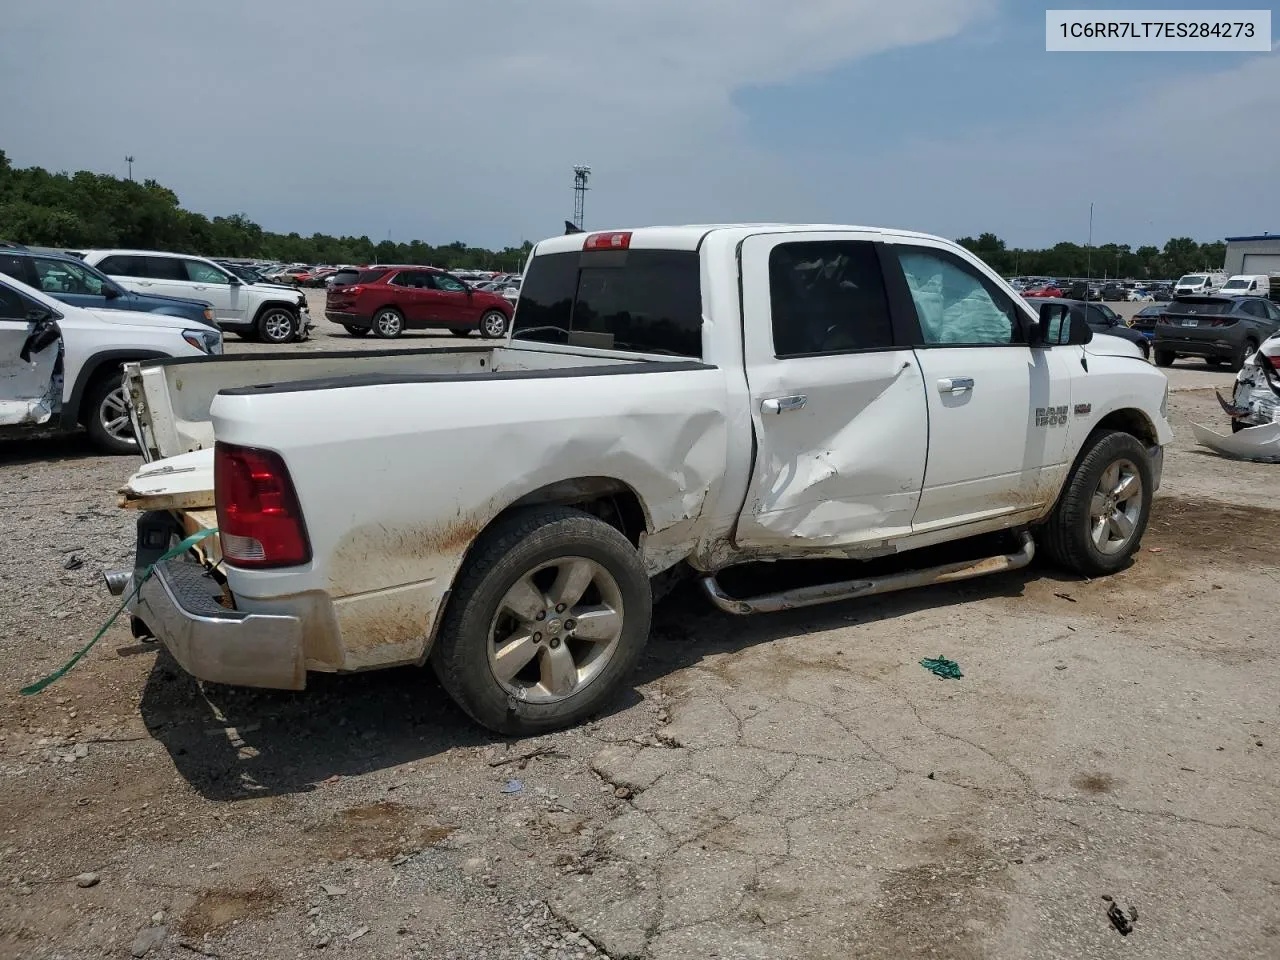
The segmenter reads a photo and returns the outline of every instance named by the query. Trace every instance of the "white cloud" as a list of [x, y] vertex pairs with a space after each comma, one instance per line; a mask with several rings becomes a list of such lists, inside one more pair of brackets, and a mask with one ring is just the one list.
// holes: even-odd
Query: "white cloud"
[[24, 95], [0, 100], [0, 125], [14, 161], [63, 168], [120, 168], [124, 153], [134, 153], [138, 172], [174, 186], [189, 205], [212, 212], [244, 211], [275, 229], [326, 230], [496, 242], [553, 232], [571, 208], [571, 163], [587, 161], [597, 170], [587, 212], [593, 224], [781, 216], [815, 195], [794, 177], [786, 150], [748, 145], [731, 97], [743, 85], [786, 81], [884, 50], [946, 38], [992, 12], [998, 0], [647, 0], [631, 3], [573, 0], [372, 3], [226, 0], [176, 4], [161, 0], [71, 1], [23, 8], [0, 39], [0, 82]]

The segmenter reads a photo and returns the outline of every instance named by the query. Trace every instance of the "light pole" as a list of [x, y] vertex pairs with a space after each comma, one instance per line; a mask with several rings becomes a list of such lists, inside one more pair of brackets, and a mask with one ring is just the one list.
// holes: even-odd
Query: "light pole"
[[134, 155], [126, 155], [125, 159], [128, 165], [128, 179], [132, 182], [133, 179], [132, 174], [132, 165], [134, 161]]
[[1091, 201], [1089, 211], [1089, 225], [1087, 245], [1087, 267], [1086, 271], [1087, 275], [1087, 283], [1092, 281], [1091, 262], [1092, 232], [1094, 203]]

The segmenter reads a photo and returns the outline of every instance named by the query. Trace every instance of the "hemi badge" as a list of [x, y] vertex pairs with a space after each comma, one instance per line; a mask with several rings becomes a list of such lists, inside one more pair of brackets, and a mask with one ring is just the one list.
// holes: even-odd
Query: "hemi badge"
[[1091, 412], [1092, 406], [1090, 403], [1080, 403], [1075, 405], [1074, 410], [1076, 416], [1082, 416], [1087, 415]]

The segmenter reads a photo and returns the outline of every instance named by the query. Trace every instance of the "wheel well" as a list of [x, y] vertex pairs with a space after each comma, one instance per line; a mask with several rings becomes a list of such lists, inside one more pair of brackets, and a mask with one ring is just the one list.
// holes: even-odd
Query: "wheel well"
[[256, 324], [267, 310], [277, 308], [282, 308], [288, 310], [296, 316], [299, 314], [298, 304], [280, 301], [269, 301], [260, 305], [254, 317], [254, 323]]
[[1146, 416], [1139, 410], [1128, 408], [1111, 412], [1101, 419], [1095, 429], [1102, 430], [1113, 430], [1127, 433], [1135, 437], [1149, 448], [1158, 444], [1158, 436], [1154, 426]]
[[504, 516], [512, 510], [532, 505], [553, 504], [575, 507], [593, 515], [616, 528], [638, 548], [641, 536], [647, 529], [647, 518], [640, 499], [633, 489], [623, 482], [608, 477], [587, 477], [560, 481], [546, 486], [521, 497], [499, 516]]
[[83, 366], [72, 389], [70, 401], [63, 407], [63, 426], [69, 428], [85, 423], [84, 408], [91, 386], [106, 375], [117, 372], [123, 364], [136, 361], [141, 362], [166, 357], [164, 353], [144, 351], [130, 352], [114, 352], [90, 358]]

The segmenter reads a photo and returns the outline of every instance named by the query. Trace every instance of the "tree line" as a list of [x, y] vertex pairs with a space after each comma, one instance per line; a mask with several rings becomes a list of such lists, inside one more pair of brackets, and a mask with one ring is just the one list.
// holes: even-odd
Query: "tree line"
[[[532, 246], [528, 243], [496, 250], [469, 246], [459, 240], [439, 247], [417, 240], [406, 243], [372, 242], [369, 237], [285, 234], [269, 232], [242, 213], [210, 217], [183, 209], [175, 192], [151, 179], [140, 182], [87, 171], [55, 173], [39, 167], [15, 168], [0, 149], [0, 239], [67, 249], [116, 247], [191, 252], [220, 257], [242, 257], [306, 263], [422, 263], [454, 269], [519, 270]], [[1066, 242], [1041, 250], [1010, 248], [992, 232], [958, 240], [1003, 275], [1125, 277], [1140, 279], [1170, 279], [1195, 270], [1222, 268], [1226, 246], [1221, 242], [1201, 244], [1187, 237], [1169, 239], [1163, 247], [1105, 244], [1091, 248]]]
[[1116, 278], [1145, 280], [1176, 279], [1184, 274], [1207, 270], [1221, 270], [1225, 261], [1226, 244], [1220, 241], [1202, 244], [1188, 237], [1172, 238], [1161, 247], [1146, 245], [1133, 250], [1128, 244], [1105, 244], [1091, 247], [1062, 241], [1048, 250], [1008, 249], [1005, 242], [992, 233], [983, 233], [978, 238], [964, 237], [957, 241], [1005, 276], [1026, 276]]
[[287, 262], [347, 264], [374, 263], [421, 263], [455, 269], [521, 270], [532, 244], [493, 250], [471, 246], [459, 241], [436, 247], [416, 239], [410, 243], [374, 242], [369, 237], [285, 234], [267, 231], [243, 214], [210, 217], [183, 209], [175, 192], [151, 179], [140, 182], [87, 171], [54, 173], [39, 167], [15, 168], [0, 149], [0, 240], [72, 250], [92, 248], [131, 248], [197, 253], [209, 256], [266, 259]]

